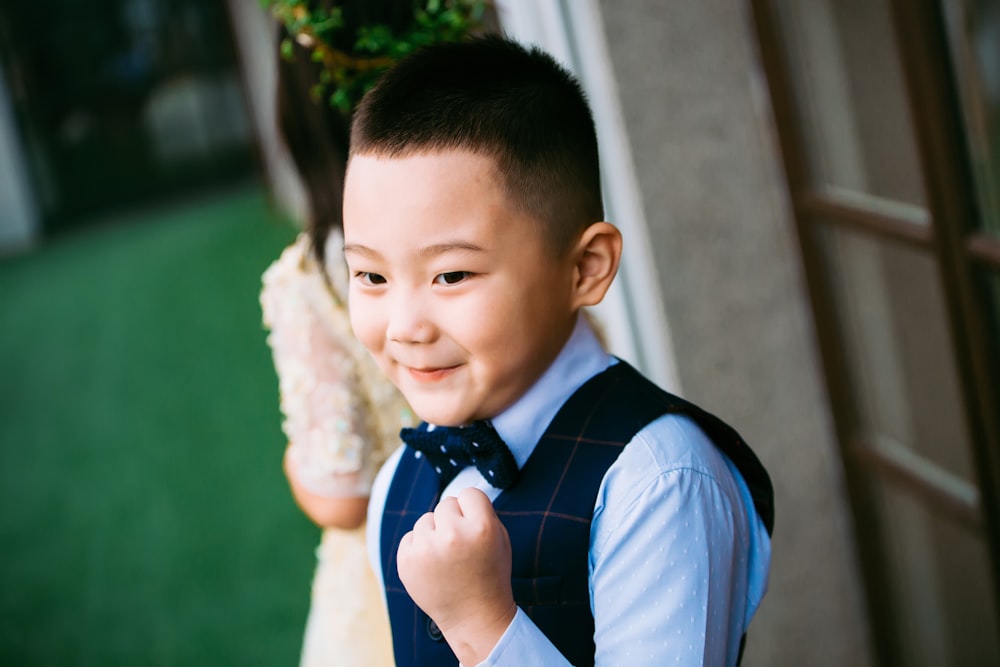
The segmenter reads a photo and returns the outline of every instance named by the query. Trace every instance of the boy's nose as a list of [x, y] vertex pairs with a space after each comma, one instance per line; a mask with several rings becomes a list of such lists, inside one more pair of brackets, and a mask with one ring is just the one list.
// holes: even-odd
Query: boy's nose
[[389, 341], [401, 343], [426, 343], [431, 341], [433, 337], [433, 327], [424, 303], [414, 294], [402, 294], [391, 301], [388, 314], [386, 336]]

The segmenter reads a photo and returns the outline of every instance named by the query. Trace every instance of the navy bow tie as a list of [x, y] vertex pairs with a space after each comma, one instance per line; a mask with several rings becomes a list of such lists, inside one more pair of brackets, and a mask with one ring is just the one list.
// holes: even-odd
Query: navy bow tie
[[399, 436], [411, 447], [422, 453], [440, 476], [440, 489], [444, 489], [463, 468], [474, 465], [488, 482], [496, 488], [507, 489], [517, 481], [518, 466], [510, 450], [487, 420], [480, 420], [463, 427], [430, 427], [425, 424], [418, 428], [403, 428]]

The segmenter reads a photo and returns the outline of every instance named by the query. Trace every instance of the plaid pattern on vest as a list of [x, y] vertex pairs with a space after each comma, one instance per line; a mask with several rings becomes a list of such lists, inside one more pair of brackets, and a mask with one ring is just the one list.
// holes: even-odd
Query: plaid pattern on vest
[[[588, 560], [590, 525], [599, 487], [604, 475], [624, 447], [645, 426], [665, 413], [682, 413], [693, 419], [741, 471], [769, 533], [773, 525], [772, 485], [762, 465], [734, 430], [705, 411], [656, 387], [625, 362], [620, 361], [584, 384], [560, 409], [523, 468], [518, 483], [500, 494], [492, 504], [510, 535], [513, 556], [512, 585], [515, 601], [565, 657], [576, 666], [594, 665], [594, 620], [589, 607]], [[455, 665], [459, 663], [432, 621], [413, 603], [398, 578], [395, 555], [401, 538], [423, 513], [433, 510], [439, 499], [438, 476], [428, 463], [409, 449], [402, 455], [387, 496], [381, 531], [381, 557], [397, 667]]]

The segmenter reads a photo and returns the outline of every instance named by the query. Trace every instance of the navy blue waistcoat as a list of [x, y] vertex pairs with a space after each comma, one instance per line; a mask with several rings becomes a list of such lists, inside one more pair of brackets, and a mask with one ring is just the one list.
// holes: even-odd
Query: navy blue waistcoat
[[[773, 525], [773, 495], [769, 477], [760, 462], [735, 431], [719, 419], [688, 402], [658, 388], [622, 360], [586, 382], [560, 409], [523, 467], [518, 483], [500, 494], [492, 504], [510, 536], [513, 556], [512, 585], [515, 601], [565, 657], [576, 667], [595, 664], [594, 620], [589, 607], [588, 564], [590, 526], [599, 486], [606, 472], [628, 442], [650, 422], [667, 413], [681, 413], [691, 418], [739, 469], [753, 495], [755, 506], [769, 532]], [[455, 665], [459, 663], [432, 621], [413, 602], [399, 580], [395, 558], [400, 540], [423, 513], [433, 510], [439, 499], [438, 476], [429, 464], [408, 448], [402, 455], [387, 496], [381, 531], [381, 558], [397, 667]]]

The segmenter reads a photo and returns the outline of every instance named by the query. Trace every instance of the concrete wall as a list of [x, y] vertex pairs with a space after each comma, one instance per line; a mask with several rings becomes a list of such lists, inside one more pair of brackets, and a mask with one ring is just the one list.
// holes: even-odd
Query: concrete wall
[[849, 517], [805, 288], [748, 3], [732, 0], [664, 3], [658, 0], [600, 1], [601, 11], [651, 238], [683, 395], [718, 413], [739, 429], [763, 459], [775, 483], [777, 514], [771, 589], [751, 628], [745, 665], [809, 665], [813, 667], [872, 664], [872, 656]]

